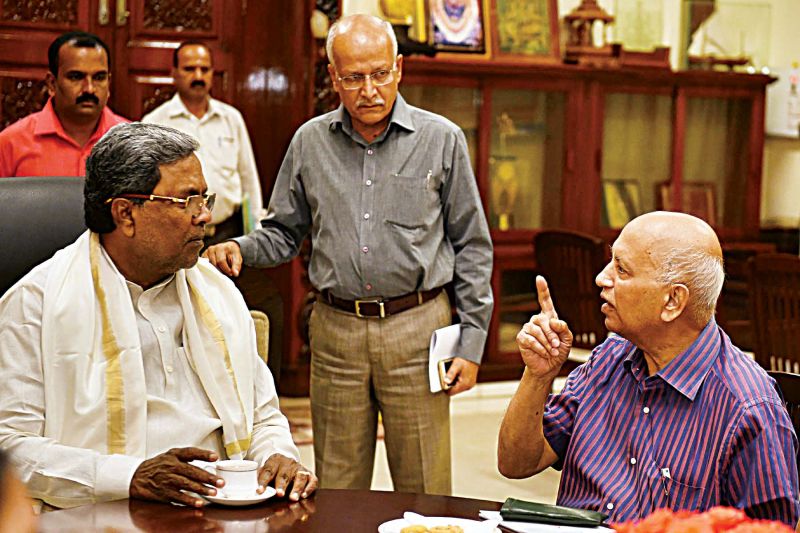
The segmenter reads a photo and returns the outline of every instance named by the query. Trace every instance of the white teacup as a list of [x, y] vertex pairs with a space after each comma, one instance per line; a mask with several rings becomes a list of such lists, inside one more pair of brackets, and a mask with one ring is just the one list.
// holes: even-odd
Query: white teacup
[[226, 482], [220, 490], [225, 497], [248, 496], [254, 496], [258, 487], [258, 463], [250, 460], [221, 460], [211, 465], [215, 468], [216, 474]]

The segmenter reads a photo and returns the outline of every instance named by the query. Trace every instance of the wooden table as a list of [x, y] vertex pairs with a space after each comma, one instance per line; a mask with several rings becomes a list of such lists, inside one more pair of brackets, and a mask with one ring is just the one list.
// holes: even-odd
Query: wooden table
[[464, 498], [375, 491], [361, 491], [321, 489], [308, 500], [292, 503], [284, 499], [272, 499], [251, 507], [227, 507], [212, 505], [199, 509], [133, 500], [124, 500], [84, 506], [41, 514], [40, 519], [40, 532], [115, 531], [174, 532], [194, 531], [290, 532], [346, 532], [350, 533], [375, 532], [381, 523], [401, 517], [404, 511], [414, 511], [425, 516], [450, 516], [477, 520], [479, 509], [499, 510], [501, 504], [497, 502]]

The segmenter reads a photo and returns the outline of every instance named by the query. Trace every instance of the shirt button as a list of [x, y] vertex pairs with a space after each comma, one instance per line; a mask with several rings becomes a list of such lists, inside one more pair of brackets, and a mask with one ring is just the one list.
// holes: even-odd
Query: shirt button
[[174, 369], [173, 368], [171, 365], [167, 365], [166, 367], [166, 371], [169, 373], [172, 373]]
[[364, 219], [367, 220], [370, 218], [370, 214], [369, 213], [365, 213], [363, 216]]
[[367, 179], [365, 183], [366, 183], [367, 186], [371, 186], [372, 185], [372, 181], [371, 179]]
[[644, 407], [643, 409], [643, 413], [645, 414], [649, 414], [650, 410], [649, 407]]
[[364, 246], [363, 248], [362, 246], [362, 251], [363, 253], [367, 253], [369, 252], [369, 248], [368, 246]]
[[636, 459], [632, 457], [631, 459], [630, 457], [630, 463], [631, 465], [635, 465], [637, 461], [636, 460]]
[[368, 282], [365, 286], [365, 288], [367, 291], [371, 291], [373, 288], [374, 287], [370, 284]]
[[166, 328], [164, 326], [160, 326], [159, 328], [158, 326], [158, 331], [162, 333], [166, 332]]
[[368, 149], [367, 152], [368, 155], [372, 155], [373, 154], [373, 150], [372, 149]]
[[612, 510], [614, 508], [614, 504], [612, 503], [608, 503], [606, 506], [606, 507], [608, 510]]

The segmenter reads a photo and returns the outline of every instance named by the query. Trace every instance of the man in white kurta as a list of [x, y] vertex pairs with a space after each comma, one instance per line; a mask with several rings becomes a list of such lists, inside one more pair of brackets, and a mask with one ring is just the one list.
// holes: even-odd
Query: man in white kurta
[[[236, 286], [204, 260], [198, 262], [205, 223], [209, 220], [214, 195], [208, 195], [200, 164], [193, 152], [197, 143], [182, 133], [155, 125], [129, 124], [112, 130], [93, 151], [87, 163], [86, 207], [88, 232], [27, 275], [0, 299], [0, 447], [10, 452], [32, 496], [59, 508], [129, 497], [202, 505], [202, 501], [181, 491], [212, 495], [222, 480], [188, 461], [227, 458], [250, 458], [260, 463], [260, 486], [274, 481], [278, 493], [296, 500], [314, 491], [317, 479], [301, 465], [284, 416], [280, 412], [271, 373], [257, 353], [250, 314]], [[145, 155], [149, 149], [160, 152], [151, 158]]]
[[[247, 130], [241, 113], [235, 108], [210, 96], [214, 73], [211, 52], [205, 45], [191, 40], [180, 45], [173, 53], [173, 77], [177, 93], [171, 99], [143, 117], [142, 122], [159, 124], [175, 128], [196, 138], [201, 146], [198, 153], [211, 192], [216, 193], [217, 199], [211, 222], [206, 228], [210, 242], [217, 242], [249, 232], [263, 215], [263, 199], [253, 151]], [[248, 220], [248, 227], [243, 226], [243, 220]]]

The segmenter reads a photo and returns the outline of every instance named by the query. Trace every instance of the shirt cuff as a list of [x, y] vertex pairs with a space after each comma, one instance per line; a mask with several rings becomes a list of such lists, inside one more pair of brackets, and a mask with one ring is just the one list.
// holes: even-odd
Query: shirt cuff
[[483, 356], [483, 352], [486, 339], [486, 333], [473, 327], [466, 327], [462, 325], [461, 330], [461, 334], [457, 351], [458, 356], [475, 363], [480, 364]]
[[144, 460], [142, 459], [125, 455], [114, 454], [100, 460], [97, 470], [95, 486], [95, 495], [96, 501], [106, 501], [129, 498], [130, 494], [130, 486], [132, 478], [135, 472]]
[[257, 245], [254, 240], [246, 236], [229, 239], [239, 245], [243, 261], [245, 265], [250, 266], [251, 267], [257, 256]]

